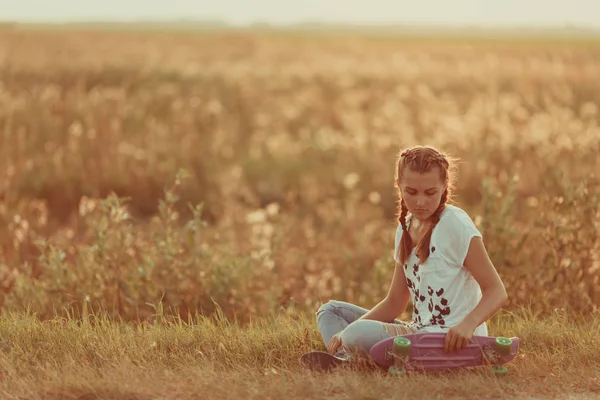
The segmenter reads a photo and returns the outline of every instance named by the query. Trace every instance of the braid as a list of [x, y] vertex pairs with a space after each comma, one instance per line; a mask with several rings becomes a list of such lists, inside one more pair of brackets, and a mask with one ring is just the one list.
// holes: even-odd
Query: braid
[[401, 205], [401, 212], [399, 220], [402, 226], [403, 232], [399, 246], [399, 259], [401, 264], [403, 265], [411, 252], [413, 246], [406, 221], [408, 213], [408, 209], [403, 199], [402, 198]]
[[442, 213], [445, 208], [448, 198], [448, 189], [446, 188], [443, 193], [438, 207], [431, 217], [431, 225], [428, 230], [423, 236], [417, 247], [417, 254], [422, 265], [425, 262], [429, 256], [430, 252], [430, 242], [433, 230], [439, 221]]
[[435, 161], [442, 169], [443, 170], [448, 170], [450, 166], [449, 162], [447, 158], [444, 154], [437, 154], [435, 157]]

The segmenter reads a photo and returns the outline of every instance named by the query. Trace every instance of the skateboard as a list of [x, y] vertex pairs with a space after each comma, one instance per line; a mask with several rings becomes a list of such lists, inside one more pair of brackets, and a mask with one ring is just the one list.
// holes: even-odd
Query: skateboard
[[379, 367], [387, 368], [390, 373], [403, 376], [407, 371], [448, 369], [484, 366], [492, 366], [492, 371], [498, 375], [505, 375], [508, 370], [504, 364], [515, 358], [519, 348], [519, 338], [515, 337], [510, 338], [485, 336], [474, 336], [466, 347], [461, 350], [455, 350], [447, 353], [443, 350], [446, 333], [421, 333], [398, 336], [385, 339], [375, 344], [370, 351], [371, 358]]
[[313, 370], [320, 371], [330, 371], [335, 368], [341, 366], [350, 362], [349, 359], [343, 357], [332, 355], [326, 352], [320, 351], [312, 351], [304, 354], [300, 357], [300, 362], [305, 366]]

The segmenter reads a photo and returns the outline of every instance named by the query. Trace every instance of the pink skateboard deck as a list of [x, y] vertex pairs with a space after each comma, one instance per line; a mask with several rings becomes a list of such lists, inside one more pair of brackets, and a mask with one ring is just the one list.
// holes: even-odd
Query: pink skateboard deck
[[[495, 368], [494, 372], [505, 373], [507, 369], [502, 365], [515, 358], [519, 348], [519, 339], [515, 337], [511, 338], [499, 338], [487, 336], [474, 336], [468, 345], [463, 350], [455, 350], [447, 353], [443, 350], [446, 333], [418, 333], [385, 339], [372, 346], [370, 354], [373, 361], [380, 366], [385, 368], [394, 367], [393, 373], [398, 370], [434, 370], [482, 366], [491, 366]], [[392, 355], [395, 338], [406, 338], [398, 341], [402, 343], [403, 353], [399, 355]]]

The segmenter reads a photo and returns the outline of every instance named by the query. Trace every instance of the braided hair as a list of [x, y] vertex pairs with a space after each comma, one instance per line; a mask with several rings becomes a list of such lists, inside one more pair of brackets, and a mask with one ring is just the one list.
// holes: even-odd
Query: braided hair
[[[423, 173], [430, 171], [433, 167], [438, 166], [440, 170], [441, 178], [446, 187], [443, 193], [439, 204], [436, 210], [430, 218], [431, 224], [419, 242], [416, 247], [416, 253], [422, 265], [430, 255], [430, 242], [433, 230], [439, 221], [442, 213], [451, 195], [453, 183], [452, 179], [454, 175], [451, 169], [450, 157], [431, 146], [416, 146], [402, 151], [398, 157], [396, 173], [397, 183], [402, 180], [403, 172], [407, 167], [416, 172]], [[399, 246], [399, 261], [402, 265], [405, 264], [412, 250], [413, 246], [412, 239], [408, 232], [409, 228], [407, 223], [408, 209], [406, 204], [401, 194], [400, 188], [398, 183], [398, 194], [400, 201], [400, 211], [398, 219], [402, 227], [403, 233]]]

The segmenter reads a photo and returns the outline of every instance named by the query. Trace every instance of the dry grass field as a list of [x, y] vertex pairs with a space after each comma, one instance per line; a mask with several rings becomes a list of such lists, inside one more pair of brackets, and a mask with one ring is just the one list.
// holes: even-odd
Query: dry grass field
[[[7, 399], [107, 399], [342, 398], [593, 398], [600, 395], [600, 80], [600, 44], [593, 41], [381, 37], [364, 35], [282, 34], [254, 31], [208, 32], [78, 29], [22, 29], [6, 27], [0, 33], [0, 394]], [[413, 375], [403, 380], [374, 372], [342, 371], [326, 376], [302, 371], [296, 361], [303, 352], [322, 347], [313, 316], [318, 305], [332, 298], [371, 307], [386, 293], [393, 269], [392, 257], [396, 209], [393, 162], [400, 147], [429, 143], [461, 158], [455, 203], [468, 211], [482, 231], [490, 255], [507, 287], [510, 304], [490, 322], [491, 334], [521, 337], [521, 353], [501, 380], [484, 371]]]

